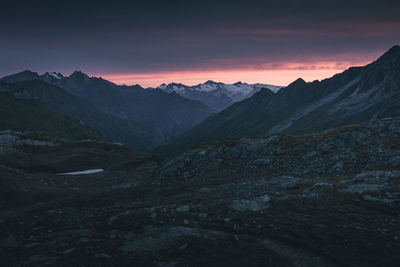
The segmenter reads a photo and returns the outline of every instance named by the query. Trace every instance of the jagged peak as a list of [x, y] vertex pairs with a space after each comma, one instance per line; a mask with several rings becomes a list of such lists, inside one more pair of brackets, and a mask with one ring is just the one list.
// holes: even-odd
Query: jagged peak
[[43, 74], [42, 77], [51, 76], [57, 79], [60, 79], [65, 77], [60, 73], [58, 72], [59, 73], [55, 72], [47, 72]]
[[38, 75], [38, 73], [36, 72], [34, 72], [30, 70], [25, 70], [23, 71], [15, 74], [27, 74]]
[[274, 92], [268, 88], [264, 87], [263, 89], [262, 87], [258, 93], [261, 94], [268, 94], [266, 95], [274, 94]]
[[301, 86], [306, 84], [306, 82], [301, 78], [296, 79], [295, 81], [288, 85], [288, 87], [295, 86]]
[[211, 80], [209, 80], [204, 83], [205, 84], [216, 84], [218, 83]]
[[24, 71], [7, 76], [2, 77], [1, 80], [12, 83], [17, 82], [25, 81], [27, 80], [31, 80], [40, 79], [40, 77], [37, 72], [33, 72], [29, 70], [24, 70]]
[[89, 78], [89, 76], [81, 71], [74, 71], [69, 77], [69, 78], [74, 77], [83, 77], [87, 78], [85, 77]]
[[400, 47], [399, 45], [395, 45], [392, 47], [383, 54], [377, 61], [383, 61], [390, 60], [394, 58], [399, 58], [400, 60]]
[[399, 55], [400, 53], [400, 45], [395, 45], [389, 49], [385, 54], [394, 54]]
[[39, 77], [39, 74], [36, 72], [34, 72], [30, 70], [26, 70], [10, 75], [11, 76], [23, 76], [21, 75], [26, 76]]
[[185, 85], [181, 83], [177, 83], [174, 82], [170, 83], [167, 85], [174, 86], [185, 86]]

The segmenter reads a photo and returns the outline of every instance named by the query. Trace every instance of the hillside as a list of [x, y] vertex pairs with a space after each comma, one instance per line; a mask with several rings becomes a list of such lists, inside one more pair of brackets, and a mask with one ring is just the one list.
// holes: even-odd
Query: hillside
[[122, 119], [102, 112], [91, 104], [77, 97], [70, 94], [60, 87], [54, 86], [40, 80], [28, 80], [21, 82], [16, 82], [4, 89], [15, 95], [20, 95], [30, 99], [37, 99], [47, 104], [55, 112], [73, 117], [90, 127], [94, 129], [110, 141], [121, 143], [139, 150], [147, 150], [165, 141], [163, 133], [155, 127], [150, 124], [140, 121], [134, 121]]
[[[0, 264], [5, 266], [32, 265], [117, 265], [164, 266], [171, 263], [177, 266], [190, 266], [194, 261], [201, 266], [242, 266], [247, 265], [264, 266], [266, 262], [271, 266], [316, 266], [320, 267], [345, 266], [353, 267], [398, 266], [400, 259], [399, 227], [400, 119], [388, 119], [364, 124], [347, 126], [322, 133], [296, 137], [276, 135], [260, 139], [232, 139], [208, 144], [199, 149], [161, 163], [151, 156], [136, 156], [122, 147], [77, 145], [64, 152], [63, 147], [30, 153], [37, 160], [57, 154], [58, 160], [67, 155], [63, 165], [74, 164], [80, 167], [103, 167], [105, 172], [82, 175], [55, 175], [48, 171], [59, 165], [54, 162], [46, 166], [47, 172], [26, 173], [0, 165], [0, 180], [3, 185], [0, 189]], [[130, 159], [129, 154], [140, 159], [141, 168], [105, 168], [112, 160]], [[82, 148], [87, 159], [94, 159], [91, 155], [100, 155], [97, 161], [80, 163], [79, 157], [68, 159]]]
[[100, 135], [91, 128], [83, 124], [78, 120], [70, 116], [58, 114], [52, 110], [44, 103], [35, 99], [31, 99], [15, 98], [12, 94], [5, 92], [0, 92], [0, 131], [13, 130], [18, 131], [39, 132], [51, 136], [71, 140], [94, 139], [101, 139]]

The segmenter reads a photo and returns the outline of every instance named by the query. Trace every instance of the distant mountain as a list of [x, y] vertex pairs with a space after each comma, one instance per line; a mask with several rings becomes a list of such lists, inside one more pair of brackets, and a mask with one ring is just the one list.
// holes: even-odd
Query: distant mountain
[[[7, 91], [11, 94], [16, 97], [27, 99], [35, 99], [47, 104], [53, 111], [59, 114], [71, 116], [75, 118], [83, 124], [94, 129], [103, 136], [111, 141], [122, 143], [133, 148], [141, 150], [147, 150], [165, 141], [164, 135], [161, 131], [149, 124], [139, 121], [132, 121], [118, 118], [103, 112], [98, 109], [91, 104], [67, 92], [61, 88], [47, 83], [41, 80], [28, 80], [11, 84], [2, 84], [2, 91]], [[10, 120], [20, 119], [18, 120], [30, 121], [30, 116], [35, 113], [23, 112], [16, 117], [10, 116]], [[44, 120], [40, 123], [51, 123]]]
[[20, 82], [24, 81], [31, 80], [41, 79], [38, 73], [27, 70], [1, 78], [0, 81], [10, 83]]
[[303, 80], [299, 79], [275, 93], [267, 89], [261, 90], [250, 98], [235, 104], [217, 114], [212, 115], [199, 125], [193, 128], [177, 139], [162, 147], [158, 148], [158, 152], [171, 153], [178, 153], [206, 141], [217, 140], [229, 136], [247, 137], [254, 138], [279, 133], [298, 135], [329, 129], [345, 125], [400, 115], [400, 46], [394, 46], [376, 61], [364, 67], [353, 67], [328, 79], [307, 83]]
[[23, 81], [35, 79], [44, 81], [62, 88], [68, 92], [90, 103], [100, 110], [108, 114], [135, 122], [140, 121], [153, 125], [164, 133], [167, 138], [178, 136], [190, 128], [196, 125], [213, 112], [212, 109], [198, 101], [192, 100], [182, 97], [175, 93], [171, 94], [158, 89], [152, 90], [146, 90], [138, 85], [130, 86], [120, 86], [101, 78], [91, 77], [79, 71], [76, 71], [67, 77], [57, 73], [46, 73], [42, 75], [28, 71], [19, 73], [2, 78], [1, 80], [14, 83], [18, 81]]
[[193, 86], [188, 86], [183, 84], [177, 83], [163, 84], [156, 88], [169, 93], [174, 92], [186, 98], [190, 99], [197, 100], [207, 105], [211, 108], [220, 111], [226, 108], [235, 102], [241, 101], [251, 96], [263, 88], [267, 88], [275, 92], [276, 92], [282, 87], [273, 85], [261, 84], [250, 84], [239, 82], [232, 84], [227, 84], [211, 81], [207, 81], [207, 82]]

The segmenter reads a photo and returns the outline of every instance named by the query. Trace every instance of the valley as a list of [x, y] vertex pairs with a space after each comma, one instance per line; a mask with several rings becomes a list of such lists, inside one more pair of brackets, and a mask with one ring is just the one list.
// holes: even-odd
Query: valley
[[374, 62], [363, 67], [353, 67], [328, 79], [311, 82], [298, 79], [286, 87], [244, 83], [226, 84], [209, 81], [195, 86], [171, 84], [154, 88], [120, 85], [77, 71], [68, 76], [57, 73], [39, 74], [27, 71], [3, 77], [0, 83], [0, 266], [311, 266], [398, 266], [400, 261], [400, 101], [400, 46], [394, 46]]

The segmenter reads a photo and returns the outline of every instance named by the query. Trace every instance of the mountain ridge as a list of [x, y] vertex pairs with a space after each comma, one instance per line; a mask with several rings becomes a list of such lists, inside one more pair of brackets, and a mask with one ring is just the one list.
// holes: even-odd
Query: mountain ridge
[[62, 88], [71, 94], [89, 103], [101, 111], [118, 118], [135, 122], [141, 121], [150, 124], [159, 129], [167, 139], [180, 135], [185, 131], [199, 123], [214, 111], [207, 106], [198, 101], [187, 99], [178, 95], [174, 96], [167, 93], [161, 90], [146, 90], [139, 86], [123, 86], [117, 85], [100, 77], [90, 77], [86, 74], [80, 71], [75, 71], [69, 76], [56, 78], [52, 75], [45, 74], [40, 76], [36, 73], [29, 71], [26, 71], [7, 76], [0, 79], [0, 81], [15, 83], [19, 81], [36, 80], [41, 80], [45, 82]]
[[1, 83], [9, 93], [27, 99], [35, 99], [45, 103], [55, 112], [64, 115], [72, 116], [100, 133], [106, 138], [111, 141], [121, 143], [133, 148], [140, 150], [147, 150], [154, 146], [163, 142], [165, 137], [160, 131], [147, 123], [139, 121], [129, 121], [104, 113], [89, 103], [71, 94], [59, 87], [45, 82], [41, 80], [28, 80], [20, 82], [16, 82], [13, 84], [7, 84]]
[[263, 88], [267, 88], [275, 92], [279, 91], [281, 87], [272, 85], [256, 83], [257, 84], [251, 84], [243, 83], [239, 81], [232, 84], [227, 84], [210, 80], [209, 80], [204, 83], [200, 83], [196, 85], [190, 86], [179, 83], [160, 84], [157, 88], [169, 93], [175, 92], [186, 98], [197, 100], [207, 105], [211, 108], [220, 111], [228, 107], [234, 103], [241, 101], [251, 96]]
[[358, 123], [381, 118], [400, 116], [400, 50], [398, 46], [394, 46], [375, 61], [363, 67], [352, 67], [341, 73], [324, 80], [306, 83], [303, 79], [298, 79], [288, 86], [281, 89], [276, 94], [256, 94], [246, 100], [239, 102], [212, 116], [169, 143], [156, 149], [157, 152], [176, 154], [182, 152], [203, 142], [222, 139], [228, 136], [233, 136], [251, 138], [260, 138], [268, 135], [282, 133], [280, 134], [300, 135], [334, 128], [349, 124]]

